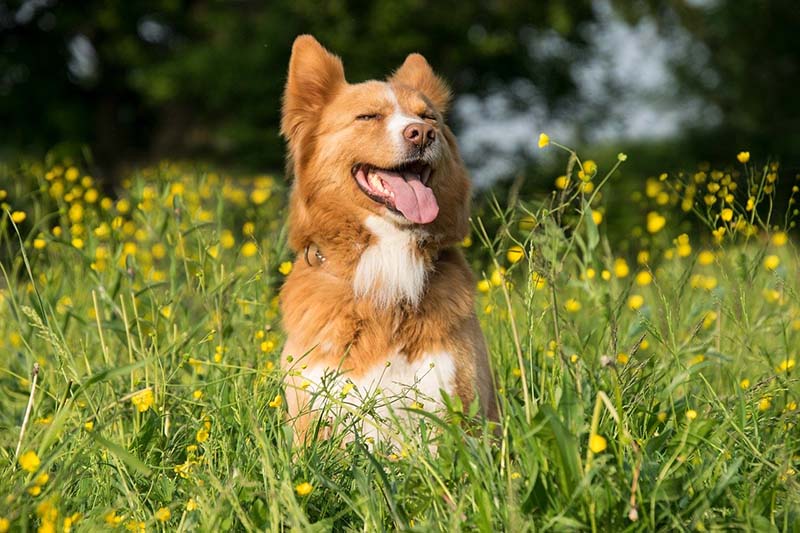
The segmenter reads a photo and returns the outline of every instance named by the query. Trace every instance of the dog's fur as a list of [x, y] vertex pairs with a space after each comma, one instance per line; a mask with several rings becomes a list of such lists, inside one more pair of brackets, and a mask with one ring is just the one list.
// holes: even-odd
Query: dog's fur
[[[494, 419], [497, 413], [485, 342], [474, 311], [473, 277], [457, 244], [468, 234], [470, 183], [453, 135], [443, 120], [451, 97], [449, 90], [420, 54], [410, 54], [400, 68], [386, 80], [347, 84], [341, 60], [324, 49], [312, 36], [299, 36], [293, 46], [284, 98], [281, 131], [288, 142], [289, 164], [294, 176], [289, 213], [289, 245], [298, 256], [281, 292], [282, 319], [288, 336], [283, 352], [288, 410], [300, 438], [305, 436], [311, 421], [309, 404], [329, 370], [340, 373], [335, 386], [341, 388], [346, 382], [393, 397], [399, 409], [413, 404], [432, 410], [441, 404], [440, 388], [467, 406], [477, 397], [483, 414]], [[430, 206], [419, 210], [433, 221], [412, 223], [387, 199], [388, 206], [368, 195], [356, 177], [360, 164], [387, 170], [411, 159], [432, 169], [428, 183], [438, 206], [438, 216]], [[436, 139], [421, 148], [403, 137], [408, 125], [431, 125]], [[321, 252], [309, 258], [309, 249]]]

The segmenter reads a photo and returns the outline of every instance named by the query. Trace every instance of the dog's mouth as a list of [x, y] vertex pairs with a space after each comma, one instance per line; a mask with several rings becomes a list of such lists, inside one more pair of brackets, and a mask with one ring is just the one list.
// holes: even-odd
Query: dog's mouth
[[379, 168], [372, 165], [360, 163], [353, 166], [351, 171], [359, 186], [364, 193], [374, 201], [381, 203], [391, 210], [399, 213], [412, 222], [420, 224], [426, 224], [432, 222], [438, 215], [439, 207], [435, 196], [431, 188], [427, 186], [432, 174], [431, 166], [421, 161], [407, 162], [392, 168]]

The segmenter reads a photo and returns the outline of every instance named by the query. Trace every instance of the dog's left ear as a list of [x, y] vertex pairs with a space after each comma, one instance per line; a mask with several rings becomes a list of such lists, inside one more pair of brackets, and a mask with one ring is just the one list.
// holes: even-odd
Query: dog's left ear
[[390, 78], [390, 82], [408, 86], [423, 93], [441, 113], [445, 113], [450, 103], [452, 95], [448, 86], [441, 78], [436, 75], [424, 57], [417, 53], [411, 53], [406, 59], [400, 68], [396, 70]]

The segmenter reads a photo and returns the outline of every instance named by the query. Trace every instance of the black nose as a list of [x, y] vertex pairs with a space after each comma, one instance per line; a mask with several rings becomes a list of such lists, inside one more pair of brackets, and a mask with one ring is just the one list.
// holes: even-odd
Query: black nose
[[404, 129], [403, 134], [405, 139], [414, 144], [420, 148], [424, 148], [431, 144], [435, 140], [436, 136], [435, 129], [431, 125], [423, 123], [414, 123], [409, 125]]

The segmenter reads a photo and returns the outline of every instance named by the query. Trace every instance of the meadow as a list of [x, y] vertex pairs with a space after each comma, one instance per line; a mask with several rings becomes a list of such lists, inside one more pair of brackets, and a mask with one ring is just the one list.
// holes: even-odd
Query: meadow
[[[435, 415], [413, 405], [420, 427], [399, 446], [333, 439], [302, 446], [294, 442], [285, 414], [279, 356], [282, 340], [277, 294], [293, 260], [285, 244], [286, 186], [281, 176], [232, 176], [196, 164], [167, 162], [130, 173], [116, 196], [108, 196], [78, 163], [59, 159], [0, 166], [0, 531], [385, 531], [703, 531], [707, 530], [800, 531], [800, 430], [798, 426], [800, 331], [800, 283], [796, 220], [799, 177], [743, 151], [714, 166], [667, 174], [656, 169], [634, 192], [617, 188], [615, 178], [627, 155], [608, 161], [587, 161], [543, 135], [538, 145], [563, 157], [565, 172], [552, 178], [552, 192], [527, 198], [516, 183], [502, 200], [484, 193], [469, 236], [462, 244], [475, 272], [478, 311], [488, 343], [503, 415], [495, 432], [474, 416], [476, 408], [449, 401], [447, 413]], [[622, 204], [629, 226], [623, 238], [608, 235]], [[348, 410], [350, 416], [369, 417], [369, 405]]]

